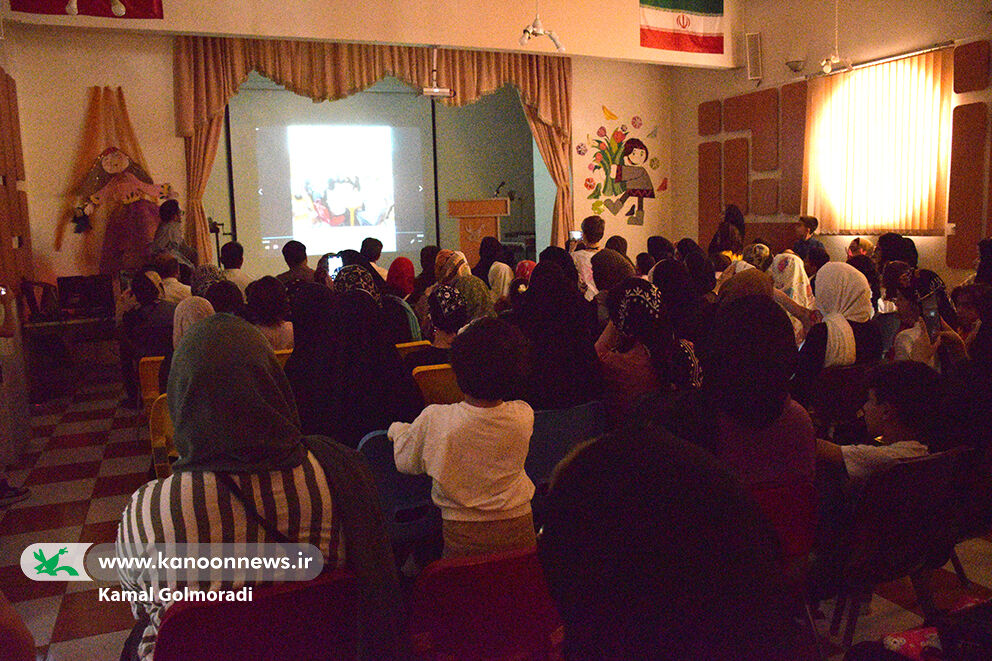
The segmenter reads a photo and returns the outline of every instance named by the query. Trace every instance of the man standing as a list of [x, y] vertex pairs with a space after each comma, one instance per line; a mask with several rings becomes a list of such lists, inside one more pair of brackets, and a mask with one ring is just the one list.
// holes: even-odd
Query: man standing
[[605, 222], [599, 215], [593, 215], [585, 218], [582, 222], [582, 249], [574, 251], [571, 255], [579, 275], [580, 285], [586, 300], [592, 301], [598, 292], [594, 282], [591, 262], [592, 258], [600, 249], [599, 243], [602, 239], [605, 232]]
[[811, 248], [815, 246], [823, 250], [824, 246], [819, 240], [813, 237], [818, 227], [818, 222], [817, 218], [810, 216], [800, 216], [798, 221], [795, 226], [796, 241], [793, 246], [793, 251], [796, 255], [805, 260]]

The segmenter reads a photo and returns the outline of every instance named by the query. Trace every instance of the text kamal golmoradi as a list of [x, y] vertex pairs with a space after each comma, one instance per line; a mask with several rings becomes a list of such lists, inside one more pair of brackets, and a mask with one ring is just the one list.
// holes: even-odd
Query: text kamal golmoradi
[[122, 590], [105, 587], [98, 590], [98, 600], [109, 602], [165, 603], [182, 601], [199, 602], [250, 602], [253, 598], [253, 587], [246, 587], [236, 590], [196, 590], [185, 587], [176, 589], [166, 588], [139, 590]]

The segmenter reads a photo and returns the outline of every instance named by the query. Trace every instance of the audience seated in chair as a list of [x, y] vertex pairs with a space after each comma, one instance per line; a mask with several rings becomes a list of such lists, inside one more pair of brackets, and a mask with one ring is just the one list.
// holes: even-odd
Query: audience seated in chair
[[[267, 343], [246, 321], [219, 313], [192, 327], [177, 351], [169, 382], [168, 399], [179, 457], [171, 477], [142, 486], [125, 507], [118, 533], [118, 553], [132, 558], [156, 557], [158, 545], [180, 542], [236, 543], [250, 541], [303, 542], [315, 545], [330, 568], [344, 566], [358, 574], [364, 595], [381, 618], [366, 630], [387, 634], [401, 626], [397, 616], [398, 595], [395, 568], [385, 537], [371, 476], [356, 454], [324, 438], [301, 436], [292, 390]], [[122, 659], [152, 659], [158, 627], [169, 604], [156, 589], [150, 598], [136, 604], [137, 622]], [[181, 588], [175, 574], [156, 578], [144, 570], [126, 569], [119, 571], [124, 589], [140, 591], [155, 587]], [[196, 579], [190, 588], [216, 590], [222, 586], [220, 580]], [[223, 582], [227, 589], [251, 583], [250, 578], [242, 576]], [[339, 555], [340, 535], [344, 535], [345, 555]], [[382, 640], [383, 652], [393, 644]]]
[[272, 276], [266, 276], [249, 284], [246, 291], [247, 312], [250, 320], [261, 333], [265, 336], [273, 350], [293, 349], [293, 324], [288, 319], [290, 312], [288, 294], [285, 286]]
[[162, 280], [161, 284], [163, 292], [162, 298], [166, 301], [177, 304], [191, 295], [191, 288], [179, 281], [180, 263], [172, 254], [160, 254], [154, 260], [155, 268]]
[[565, 657], [571, 659], [761, 659], [765, 661], [796, 659], [797, 631], [790, 620], [774, 537], [738, 482], [711, 455], [660, 430], [624, 431], [617, 431], [581, 446], [560, 464], [552, 480], [538, 552], [565, 626]]
[[220, 254], [220, 260], [224, 268], [221, 274], [223, 278], [232, 282], [241, 290], [243, 295], [246, 295], [247, 286], [252, 282], [252, 278], [243, 270], [244, 256], [244, 249], [242, 245], [234, 240], [226, 243], [221, 247]]
[[145, 273], [138, 273], [132, 282], [131, 290], [139, 306], [124, 313], [118, 330], [122, 375], [128, 405], [136, 409], [139, 404], [139, 387], [137, 365], [140, 358], [147, 356], [171, 356], [172, 346], [173, 321], [176, 305], [161, 299], [161, 291]]
[[465, 394], [465, 401], [456, 404], [428, 406], [412, 424], [397, 422], [388, 427], [389, 437], [394, 443], [396, 466], [400, 471], [413, 474], [426, 473], [433, 479], [432, 498], [442, 511], [445, 557], [480, 554], [531, 546], [535, 543], [531, 503], [535, 488], [524, 469], [534, 418], [533, 410], [525, 402], [516, 400], [521, 378], [525, 368], [525, 340], [517, 329], [502, 320], [482, 319], [468, 326], [453, 342], [451, 356], [459, 387]]
[[468, 321], [467, 305], [460, 292], [450, 285], [437, 285], [427, 297], [431, 323], [434, 329], [434, 338], [430, 345], [412, 352], [404, 356], [404, 364], [410, 372], [418, 366], [446, 364], [450, 362], [450, 347], [457, 334]]

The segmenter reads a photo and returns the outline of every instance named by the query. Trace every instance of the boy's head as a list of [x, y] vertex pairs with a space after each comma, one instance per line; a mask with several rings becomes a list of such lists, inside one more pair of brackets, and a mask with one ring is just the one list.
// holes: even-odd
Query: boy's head
[[366, 237], [361, 244], [360, 253], [370, 262], [375, 262], [380, 258], [383, 247], [382, 242], [375, 238], [371, 237]]
[[924, 363], [906, 360], [880, 365], [871, 370], [867, 378], [868, 398], [863, 408], [867, 429], [872, 436], [898, 436], [906, 440], [913, 439], [926, 443], [931, 437], [938, 412], [938, 402], [940, 398], [940, 382], [938, 373]]
[[164, 253], [157, 256], [154, 261], [154, 267], [162, 279], [179, 277], [179, 263], [176, 257], [170, 254]]
[[235, 241], [231, 241], [221, 246], [220, 259], [225, 269], [238, 269], [242, 267], [244, 259], [244, 250], [242, 245]]
[[800, 216], [795, 226], [796, 237], [800, 240], [805, 240], [812, 236], [816, 231], [818, 227], [818, 219], [811, 216]]
[[583, 237], [583, 242], [588, 246], [597, 245], [602, 238], [605, 232], [605, 222], [602, 217], [594, 214], [583, 219], [581, 226]]
[[181, 214], [181, 210], [178, 201], [174, 199], [168, 199], [159, 206], [159, 213], [160, 221], [163, 223], [171, 222], [178, 219]]
[[284, 259], [289, 267], [293, 268], [305, 263], [307, 259], [306, 245], [296, 240], [291, 240], [284, 245], [282, 252]]
[[465, 394], [481, 400], [492, 401], [515, 399], [519, 394], [520, 386], [527, 370], [527, 346], [525, 338], [516, 327], [502, 320], [491, 318], [481, 318], [468, 326], [454, 339], [451, 349], [451, 362], [454, 369], [459, 387]]

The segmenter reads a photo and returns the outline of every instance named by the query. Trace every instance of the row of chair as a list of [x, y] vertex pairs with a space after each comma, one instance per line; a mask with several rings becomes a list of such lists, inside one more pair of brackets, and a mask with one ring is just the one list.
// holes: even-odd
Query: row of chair
[[[404, 642], [417, 658], [444, 659], [559, 659], [564, 630], [533, 548], [491, 555], [439, 560], [428, 566], [417, 578], [410, 601]], [[167, 609], [162, 619], [155, 650], [155, 661], [185, 661], [189, 659], [224, 659], [288, 661], [303, 659], [359, 659], [362, 604], [359, 582], [352, 573], [341, 569], [328, 572], [306, 584], [290, 583], [254, 589], [253, 602], [178, 602]]]

